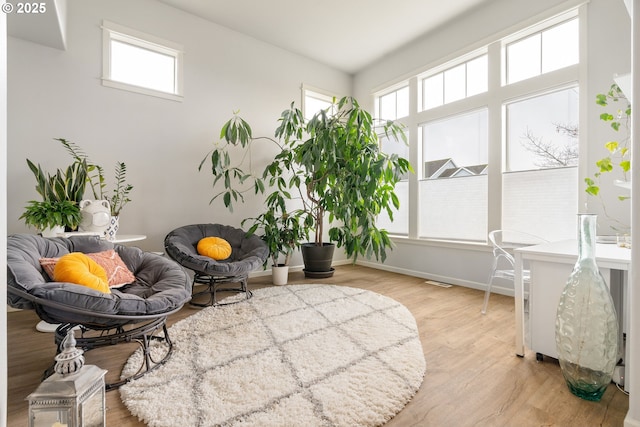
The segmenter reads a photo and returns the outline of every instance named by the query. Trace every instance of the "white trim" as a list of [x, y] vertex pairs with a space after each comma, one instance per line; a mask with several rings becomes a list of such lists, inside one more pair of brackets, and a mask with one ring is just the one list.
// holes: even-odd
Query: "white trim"
[[306, 100], [307, 96], [332, 104], [340, 98], [337, 95], [328, 91], [307, 85], [303, 83], [301, 86], [301, 110], [305, 118], [307, 114], [306, 109]]
[[379, 98], [383, 96], [396, 91], [405, 87], [408, 87], [410, 84], [410, 80], [412, 79], [405, 79], [394, 84], [381, 89], [376, 92], [372, 94], [374, 98]]
[[[386, 264], [382, 264], [371, 261], [358, 259], [357, 263], [355, 264], [371, 268], [405, 275], [413, 277], [417, 277], [425, 279], [467, 288], [486, 291], [487, 287], [487, 283], [466, 280], [462, 280], [458, 278], [428, 273], [420, 271], [409, 269], [390, 266]], [[501, 286], [496, 283], [491, 289], [493, 293], [514, 297], [514, 289], [512, 288]]]
[[104, 78], [102, 78], [102, 84], [103, 86], [127, 91], [171, 100], [181, 102], [184, 98], [183, 96], [142, 87], [130, 84], [112, 80]]
[[465, 48], [460, 49], [447, 55], [417, 68], [379, 85], [372, 89], [370, 93], [375, 94], [402, 81], [408, 81], [413, 77], [428, 72], [428, 71], [472, 52], [477, 51], [503, 39], [510, 35], [523, 31], [524, 29], [532, 26], [539, 22], [547, 21], [553, 17], [562, 15], [573, 9], [577, 9], [581, 6], [589, 3], [590, 0], [569, 0], [550, 8], [545, 11], [520, 22], [480, 40]]
[[[6, 261], [7, 253], [6, 247], [7, 235], [7, 138], [7, 32], [7, 16], [4, 12], [0, 17], [0, 152], [2, 152], [0, 163], [0, 262], [0, 283], [7, 284], [7, 275]], [[0, 294], [0, 335], [1, 339], [0, 344], [0, 427], [6, 426], [8, 409], [7, 405], [8, 395], [7, 391], [8, 381], [7, 322], [7, 292], [3, 290]]]
[[[631, 249], [631, 264], [629, 294], [630, 300], [628, 304], [630, 315], [627, 346], [629, 346], [630, 360], [640, 360], [640, 245], [636, 243]], [[640, 0], [634, 0], [626, 3], [631, 19], [631, 97], [636, 100], [640, 99], [640, 72]], [[625, 387], [629, 386], [629, 408], [624, 421], [624, 427], [640, 427], [640, 376], [637, 365], [627, 367]], [[631, 169], [632, 186], [631, 195], [632, 206], [631, 211], [631, 222], [632, 238], [640, 243], [640, 169], [637, 165]], [[640, 120], [636, 111], [632, 116], [631, 131], [632, 151], [635, 163], [636, 154], [640, 152]]]
[[[114, 88], [176, 101], [182, 101], [184, 88], [183, 79], [183, 70], [184, 54], [182, 45], [105, 20], [102, 25], [103, 36], [102, 45], [103, 53], [102, 82], [103, 86]], [[165, 92], [120, 81], [111, 79], [111, 42], [116, 41], [124, 43], [153, 52], [174, 58], [175, 67], [174, 72], [174, 84], [175, 92]]]
[[307, 91], [327, 98], [330, 103], [334, 98], [338, 99], [339, 97], [338, 95], [329, 91], [319, 88], [303, 83], [301, 86], [303, 100]]
[[442, 73], [458, 66], [464, 64], [480, 57], [488, 54], [488, 49], [489, 43], [477, 49], [475, 49], [459, 56], [448, 60], [448, 61], [440, 65], [424, 71], [424, 72], [418, 74], [417, 76], [419, 80], [423, 80], [427, 78], [432, 77], [440, 73]]
[[178, 51], [183, 52], [183, 46], [177, 43], [149, 34], [117, 24], [107, 20], [103, 20], [102, 28], [125, 36], [127, 40], [131, 40], [133, 38], [137, 39], [144, 45], [153, 44], [157, 46], [158, 50], [165, 49], [168, 55], [172, 51]]

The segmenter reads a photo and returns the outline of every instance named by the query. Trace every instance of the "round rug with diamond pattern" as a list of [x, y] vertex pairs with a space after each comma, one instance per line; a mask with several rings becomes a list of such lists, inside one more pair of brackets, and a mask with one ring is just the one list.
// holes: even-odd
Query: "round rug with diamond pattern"
[[[168, 331], [175, 348], [168, 363], [120, 388], [121, 398], [132, 414], [151, 426], [320, 426], [379, 426], [387, 422], [409, 402], [421, 385], [426, 367], [415, 319], [406, 307], [392, 299], [367, 290], [335, 285], [289, 285], [254, 290], [252, 299], [230, 305], [207, 308], [174, 324]], [[123, 376], [139, 366], [142, 355], [139, 350], [129, 358], [123, 370]]]

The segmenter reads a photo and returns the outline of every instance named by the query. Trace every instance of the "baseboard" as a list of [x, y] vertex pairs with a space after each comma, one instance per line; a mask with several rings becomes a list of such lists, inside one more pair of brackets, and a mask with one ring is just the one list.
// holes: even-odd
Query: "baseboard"
[[631, 418], [631, 416], [629, 412], [628, 412], [626, 417], [625, 418], [624, 423], [624, 427], [640, 427], [640, 420]]
[[[425, 279], [443, 283], [485, 291], [487, 284], [472, 281], [462, 280], [458, 278], [428, 273], [386, 265], [364, 260], [358, 260], [355, 264], [367, 267]], [[492, 292], [495, 293], [513, 297], [514, 293], [513, 288], [506, 288], [495, 283], [492, 287]], [[249, 277], [260, 277], [272, 275], [270, 267], [265, 270], [258, 270], [251, 273]], [[331, 262], [334, 266], [351, 264], [353, 261], [349, 259], [342, 259]], [[304, 265], [289, 266], [289, 272], [298, 271], [303, 271]]]
[[[426, 279], [449, 284], [485, 291], [488, 284], [472, 281], [464, 280], [457, 278], [429, 273], [386, 265], [364, 260], [358, 260], [357, 264], [372, 268]], [[501, 286], [496, 283], [492, 287], [492, 292], [495, 293], [514, 297], [514, 289]]]

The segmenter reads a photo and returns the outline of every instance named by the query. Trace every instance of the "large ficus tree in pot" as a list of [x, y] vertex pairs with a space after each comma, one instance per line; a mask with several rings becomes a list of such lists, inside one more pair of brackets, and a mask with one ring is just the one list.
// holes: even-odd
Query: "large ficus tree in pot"
[[[293, 104], [281, 114], [274, 138], [254, 138], [247, 122], [237, 116], [228, 121], [221, 130], [221, 137], [227, 144], [211, 151], [199, 166], [210, 160], [214, 189], [221, 181], [225, 187], [210, 200], [222, 196], [226, 206], [231, 209], [234, 201], [243, 200], [243, 193], [252, 189], [256, 193], [264, 192], [267, 184], [273, 191], [267, 198], [267, 209], [273, 208], [284, 199], [299, 199], [301, 207], [290, 213], [299, 219], [307, 230], [313, 232], [315, 245], [323, 245], [325, 215], [330, 225], [328, 236], [339, 247], [344, 247], [347, 257], [356, 259], [358, 255], [386, 260], [386, 248], [392, 247], [386, 230], [377, 228], [376, 217], [385, 210], [392, 219], [393, 211], [399, 207], [399, 201], [394, 189], [401, 176], [412, 170], [407, 160], [395, 154], [381, 152], [379, 134], [407, 144], [403, 126], [393, 121], [377, 121], [351, 97], [344, 97], [327, 109], [319, 111], [310, 120], [305, 120], [303, 113]], [[262, 139], [268, 139], [279, 146], [280, 150], [260, 175], [244, 171], [241, 165], [233, 164], [228, 150], [239, 144], [250, 151], [252, 143]]]

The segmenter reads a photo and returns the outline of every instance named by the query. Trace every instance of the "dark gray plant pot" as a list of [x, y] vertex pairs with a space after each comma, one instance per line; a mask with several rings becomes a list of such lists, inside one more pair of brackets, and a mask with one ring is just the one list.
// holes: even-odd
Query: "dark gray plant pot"
[[332, 277], [335, 270], [331, 267], [335, 244], [331, 243], [325, 243], [321, 246], [317, 245], [314, 243], [303, 243], [301, 246], [301, 250], [305, 267], [304, 271], [305, 277], [314, 278], [323, 278]]

